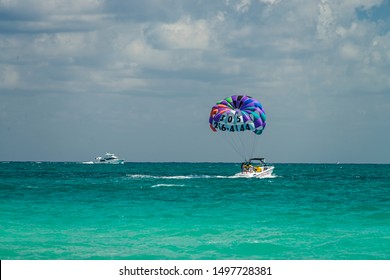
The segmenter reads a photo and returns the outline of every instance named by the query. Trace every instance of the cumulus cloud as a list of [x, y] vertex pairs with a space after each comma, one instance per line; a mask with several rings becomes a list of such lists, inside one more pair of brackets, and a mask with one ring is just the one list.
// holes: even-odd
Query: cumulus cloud
[[325, 41], [329, 41], [333, 39], [335, 28], [335, 18], [334, 18], [332, 9], [328, 2], [324, 0], [322, 0], [319, 4], [319, 10], [318, 21], [316, 29], [317, 29], [317, 34], [320, 40]]
[[210, 45], [210, 30], [208, 27], [208, 22], [205, 20], [193, 20], [188, 16], [182, 18], [178, 21], [173, 23], [164, 23], [160, 25], [155, 26], [150, 32], [149, 36], [157, 48], [178, 49], [195, 49], [206, 50]]
[[251, 0], [242, 0], [238, 2], [235, 7], [236, 11], [243, 13], [247, 12], [251, 3]]

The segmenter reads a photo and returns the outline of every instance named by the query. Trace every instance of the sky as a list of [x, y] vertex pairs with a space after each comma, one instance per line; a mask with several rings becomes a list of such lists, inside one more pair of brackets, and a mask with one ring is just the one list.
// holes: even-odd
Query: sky
[[234, 162], [242, 160], [225, 141], [224, 137], [210, 130], [208, 121], [211, 108], [217, 101], [235, 94], [250, 95], [261, 102], [267, 115], [267, 126], [258, 139], [258, 156], [265, 156], [268, 162], [283, 163], [390, 163], [390, 0], [217, 0], [155, 0], [133, 1], [105, 0], [0, 0], [0, 161], [88, 161], [107, 152], [113, 152], [127, 161], [144, 162]]

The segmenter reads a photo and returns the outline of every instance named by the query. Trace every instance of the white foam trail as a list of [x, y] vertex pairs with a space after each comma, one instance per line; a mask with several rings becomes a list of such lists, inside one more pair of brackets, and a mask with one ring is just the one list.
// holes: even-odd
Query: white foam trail
[[264, 179], [269, 179], [280, 177], [274, 174], [264, 175], [261, 177], [252, 176], [254, 175], [250, 173], [246, 174], [238, 173], [234, 175], [229, 177], [230, 178], [247, 178]]
[[168, 176], [156, 176], [152, 175], [134, 174], [128, 174], [125, 176], [133, 178], [143, 178], [162, 179], [194, 179], [213, 178], [231, 178], [231, 176], [210, 175], [186, 175]]
[[137, 174], [128, 174], [125, 176], [133, 178], [157, 178], [159, 177], [147, 175]]
[[151, 187], [151, 188], [162, 187], [183, 187], [186, 185], [182, 184], [157, 184], [152, 186]]
[[[188, 175], [168, 176], [156, 176], [152, 175], [136, 174], [128, 174], [125, 176], [129, 177], [134, 178], [139, 178], [164, 179], [181, 179], [179, 180], [188, 179], [205, 179], [210, 178], [227, 179], [248, 178], [256, 178], [258, 177], [243, 176], [239, 173], [231, 176], [215, 175]], [[271, 174], [257, 179], [262, 179], [277, 178], [278, 176]]]

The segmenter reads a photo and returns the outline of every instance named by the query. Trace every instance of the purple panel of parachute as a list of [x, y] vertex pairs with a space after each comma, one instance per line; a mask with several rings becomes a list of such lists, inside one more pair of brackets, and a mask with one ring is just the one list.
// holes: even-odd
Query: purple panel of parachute
[[233, 95], [235, 96], [228, 97], [216, 103], [211, 110], [209, 120], [210, 127], [213, 131], [240, 132], [249, 130], [259, 135], [262, 133], [266, 125], [266, 115], [259, 101], [249, 96], [243, 95]]

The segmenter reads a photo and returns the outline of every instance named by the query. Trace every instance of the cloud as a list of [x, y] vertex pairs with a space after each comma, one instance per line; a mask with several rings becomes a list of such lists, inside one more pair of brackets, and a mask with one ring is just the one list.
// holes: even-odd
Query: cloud
[[9, 89], [14, 87], [18, 85], [19, 81], [19, 75], [14, 66], [5, 66], [4, 68], [0, 70], [0, 82], [3, 86], [4, 88]]
[[100, 9], [105, 1], [99, 0], [82, 0], [84, 1], [70, 0], [65, 2], [60, 0], [52, 0], [47, 2], [39, 0], [2, 0], [2, 9], [15, 12], [17, 11], [22, 14], [37, 14], [41, 15], [54, 14], [82, 14], [88, 12], [92, 12]]
[[322, 0], [319, 4], [319, 9], [318, 22], [316, 27], [317, 31], [317, 35], [320, 40], [324, 41], [328, 41], [332, 40], [334, 33], [335, 18], [334, 18], [332, 9], [330, 5], [327, 1]]
[[242, 0], [238, 2], [235, 7], [236, 11], [243, 13], [247, 12], [251, 3], [251, 0]]
[[[220, 147], [210, 137], [207, 125], [207, 114], [214, 101], [239, 92], [259, 97], [269, 117], [269, 124], [263, 138], [276, 160], [295, 161], [283, 147], [285, 138], [289, 136], [297, 151], [306, 154], [305, 139], [312, 144], [318, 140], [319, 146], [333, 137], [340, 137], [344, 147], [360, 129], [370, 129], [367, 119], [376, 119], [377, 134], [388, 137], [384, 132], [387, 124], [389, 97], [390, 44], [389, 21], [385, 16], [376, 16], [376, 10], [387, 7], [385, 1], [353, 0], [346, 1], [324, 0], [319, 2], [298, 0], [289, 1], [271, 0], [207, 1], [152, 0], [148, 1], [27, 1], [2, 1], [0, 9], [0, 98], [2, 113], [1, 125], [16, 124], [32, 134], [26, 127], [37, 127], [42, 135], [61, 133], [64, 139], [78, 133], [98, 135], [99, 124], [112, 125], [112, 134], [121, 135], [122, 142], [117, 144], [125, 149], [134, 132], [151, 138], [154, 131], [167, 141], [186, 151], [177, 140], [184, 133], [189, 142], [192, 136], [199, 143], [207, 139], [204, 149], [210, 152]], [[10, 136], [1, 141], [9, 151], [16, 151]], [[149, 160], [165, 159], [156, 146]], [[134, 120], [143, 113], [143, 123]], [[227, 155], [221, 154], [219, 160], [229, 160]], [[151, 131], [154, 116], [159, 120]], [[341, 134], [345, 126], [349, 132], [348, 136]], [[198, 156], [188, 151], [187, 159]], [[63, 132], [55, 125], [57, 121], [63, 128]], [[194, 134], [194, 126], [200, 131]], [[174, 145], [166, 150], [174, 151]], [[322, 156], [328, 159], [324, 150]], [[139, 152], [137, 159], [143, 159]]]
[[5, 32], [9, 32], [28, 33], [33, 32], [37, 33], [48, 32], [80, 31], [93, 29], [95, 24], [100, 25], [105, 19], [105, 15], [101, 11], [103, 1], [97, 0], [89, 0], [77, 1], [71, 0], [67, 2], [56, 0], [46, 2], [38, 0], [24, 1], [26, 0], [16, 0], [14, 1], [3, 1], [0, 10], [0, 31]]
[[[265, 65], [269, 65], [272, 60], [276, 62], [273, 68], [277, 69], [285, 62], [295, 58], [305, 68], [302, 56], [315, 60], [319, 51], [327, 55], [328, 59], [363, 60], [363, 55], [372, 58], [364, 63], [380, 58], [386, 59], [385, 42], [375, 31], [375, 27], [368, 22], [360, 22], [353, 13], [357, 6], [368, 9], [381, 3], [377, 1], [322, 1], [317, 5], [309, 5], [301, 1], [233, 1], [224, 6], [220, 5], [208, 13], [203, 13], [207, 8], [206, 2], [196, 7], [191, 15], [189, 8], [196, 6], [187, 4], [178, 5], [177, 10], [185, 14], [176, 14], [176, 20], [166, 7], [179, 2], [172, 1], [165, 5], [158, 1], [149, 1], [142, 4], [128, 4], [122, 5], [118, 2], [89, 1], [73, 2], [68, 7], [60, 1], [53, 1], [48, 6], [37, 0], [31, 14], [40, 15], [38, 19], [23, 24], [26, 29], [32, 31], [26, 37], [8, 36], [1, 41], [8, 54], [14, 53], [15, 57], [26, 59], [15, 52], [14, 44], [25, 45], [23, 52], [35, 54], [27, 59], [33, 63], [40, 61], [40, 67], [47, 65], [48, 69], [56, 63], [60, 63], [73, 71], [78, 69], [90, 72], [90, 77], [109, 77], [113, 75], [126, 76], [139, 85], [145, 85], [142, 77], [148, 70], [165, 71], [172, 71], [196, 69], [227, 76], [262, 72]], [[134, 20], [131, 13], [127, 18], [119, 17], [133, 9], [143, 13], [145, 21], [141, 22]], [[7, 2], [5, 7], [14, 11], [21, 8], [23, 1]], [[153, 13], [161, 15], [165, 13], [166, 17], [155, 17], [146, 11], [153, 8]], [[266, 5], [274, 7], [266, 13], [253, 13], [266, 9]], [[74, 31], [73, 19], [79, 24], [78, 31]], [[264, 79], [272, 80], [272, 75], [261, 74]], [[86, 70], [91, 67], [99, 67], [98, 71], [94, 69]], [[237, 14], [245, 13], [244, 19]], [[374, 40], [378, 46], [371, 47]], [[123, 82], [129, 85], [132, 89], [132, 83]], [[230, 11], [232, 5], [237, 8]]]
[[196, 49], [205, 50], [209, 47], [211, 38], [210, 37], [210, 31], [208, 27], [208, 22], [205, 20], [192, 20], [189, 16], [181, 18], [178, 22], [172, 23], [162, 24], [153, 28], [147, 36], [153, 41], [157, 48], [178, 49]]
[[340, 50], [341, 54], [341, 57], [348, 60], [350, 59], [353, 60], [359, 60], [360, 56], [361, 58], [361, 53], [359, 49], [356, 45], [348, 43], [347, 43], [343, 45], [342, 45]]

